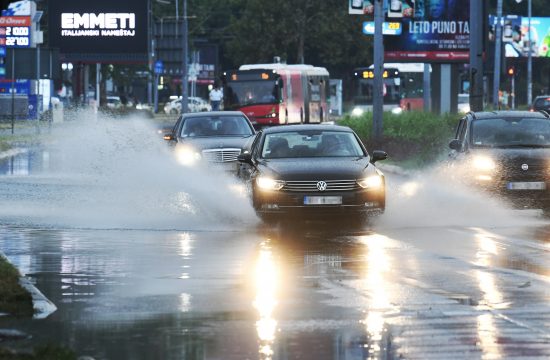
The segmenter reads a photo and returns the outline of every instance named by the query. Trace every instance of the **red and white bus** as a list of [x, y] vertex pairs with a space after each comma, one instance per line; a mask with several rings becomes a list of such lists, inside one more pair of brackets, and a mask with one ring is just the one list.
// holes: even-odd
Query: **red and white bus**
[[225, 72], [223, 77], [224, 87], [224, 110], [239, 110], [246, 114], [252, 122], [260, 126], [296, 123], [319, 123], [327, 120], [328, 116], [327, 98], [329, 87], [329, 73], [325, 68], [308, 65], [291, 65], [279, 63], [259, 64], [241, 65], [239, 69]]
[[[424, 63], [385, 63], [383, 73], [383, 91], [384, 111], [390, 111], [423, 110], [423, 81]], [[353, 115], [359, 115], [366, 111], [372, 111], [373, 95], [374, 66], [372, 64], [370, 67], [354, 68], [354, 83], [353, 96], [354, 106], [352, 112]]]

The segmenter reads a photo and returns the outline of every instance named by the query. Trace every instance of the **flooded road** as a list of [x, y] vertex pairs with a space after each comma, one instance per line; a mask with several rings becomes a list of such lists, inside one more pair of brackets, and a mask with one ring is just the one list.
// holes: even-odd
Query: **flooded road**
[[[262, 225], [255, 216], [233, 180], [175, 167], [161, 143], [157, 145], [140, 125], [124, 137], [108, 123], [103, 129], [96, 124], [83, 133], [100, 138], [83, 147], [77, 134], [46, 149], [21, 153], [0, 163], [0, 249], [59, 309], [44, 320], [29, 320], [0, 317], [0, 328], [15, 328], [33, 336], [7, 345], [22, 348], [47, 343], [62, 344], [97, 359], [454, 359], [549, 358], [550, 347], [550, 223], [535, 212], [506, 210], [502, 205], [431, 178], [388, 174], [388, 212], [361, 229], [328, 223]], [[141, 139], [137, 145], [127, 141], [130, 137]]]

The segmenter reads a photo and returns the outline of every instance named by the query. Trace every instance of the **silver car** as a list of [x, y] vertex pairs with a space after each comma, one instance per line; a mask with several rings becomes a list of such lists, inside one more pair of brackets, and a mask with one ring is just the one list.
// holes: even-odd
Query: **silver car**
[[174, 146], [177, 159], [182, 165], [191, 166], [212, 165], [235, 174], [239, 168], [237, 157], [244, 151], [249, 149], [255, 134], [255, 130], [246, 115], [239, 111], [209, 111], [211, 112], [188, 113], [181, 115], [170, 133], [165, 135], [164, 139]]

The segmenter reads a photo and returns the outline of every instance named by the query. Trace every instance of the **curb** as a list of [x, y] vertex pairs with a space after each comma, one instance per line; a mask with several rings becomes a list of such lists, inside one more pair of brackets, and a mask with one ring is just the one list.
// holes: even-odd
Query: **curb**
[[[23, 276], [21, 276], [19, 280], [19, 284], [27, 291], [29, 292], [32, 298], [34, 312], [33, 319], [43, 319], [47, 317], [57, 310], [57, 307], [38, 290], [28, 279]], [[0, 250], [0, 256], [8, 262], [15, 267], [4, 254]]]
[[47, 317], [57, 310], [57, 307], [48, 299], [25, 277], [21, 277], [19, 282], [21, 286], [27, 290], [31, 294], [33, 302], [33, 308], [34, 310], [33, 319], [43, 319]]

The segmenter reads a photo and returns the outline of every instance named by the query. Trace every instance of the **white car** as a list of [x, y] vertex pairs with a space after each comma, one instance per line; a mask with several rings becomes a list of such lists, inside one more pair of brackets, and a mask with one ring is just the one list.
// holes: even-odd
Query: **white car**
[[[188, 97], [188, 104], [189, 112], [194, 112], [211, 111], [212, 109], [210, 104], [205, 100], [199, 97]], [[165, 104], [164, 109], [165, 113], [171, 115], [176, 115], [181, 113], [181, 98], [179, 98], [169, 102]]]
[[106, 106], [111, 109], [118, 109], [122, 107], [123, 105], [119, 96], [107, 96], [106, 99]]

